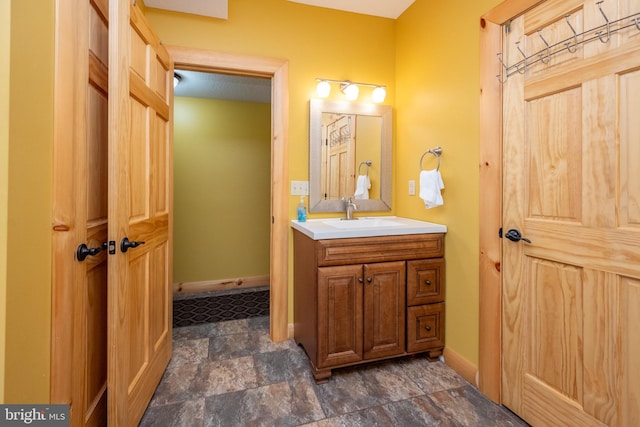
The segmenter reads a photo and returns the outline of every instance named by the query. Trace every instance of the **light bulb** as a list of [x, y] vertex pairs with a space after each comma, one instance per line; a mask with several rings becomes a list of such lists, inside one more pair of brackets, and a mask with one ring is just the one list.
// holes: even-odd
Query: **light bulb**
[[318, 83], [316, 90], [317, 90], [317, 94], [320, 98], [324, 98], [328, 97], [331, 90], [331, 87], [328, 81], [323, 80]]
[[384, 87], [376, 87], [373, 92], [372, 94], [372, 98], [374, 102], [379, 103], [383, 102], [386, 96], [386, 91]]
[[359, 89], [357, 85], [353, 84], [348, 84], [343, 90], [348, 100], [352, 101], [357, 99], [359, 94]]
[[174, 73], [174, 83], [173, 81], [174, 88], [179, 84], [183, 77], [176, 73]]

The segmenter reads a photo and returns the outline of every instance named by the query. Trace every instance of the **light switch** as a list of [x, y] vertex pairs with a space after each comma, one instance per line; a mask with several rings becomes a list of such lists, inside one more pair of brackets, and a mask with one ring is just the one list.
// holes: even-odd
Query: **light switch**
[[410, 196], [414, 196], [416, 193], [416, 184], [415, 180], [409, 180], [408, 183], [408, 193]]

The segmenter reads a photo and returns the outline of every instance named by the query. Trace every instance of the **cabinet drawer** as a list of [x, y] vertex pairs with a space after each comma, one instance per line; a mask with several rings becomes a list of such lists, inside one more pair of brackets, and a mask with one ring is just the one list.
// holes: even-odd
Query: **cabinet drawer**
[[393, 236], [371, 237], [321, 240], [317, 241], [317, 266], [324, 266], [393, 261], [422, 259], [427, 258], [438, 258], [444, 256], [444, 243], [443, 234], [436, 234], [403, 235]]
[[445, 293], [445, 262], [443, 258], [432, 259], [408, 261], [407, 266], [407, 304], [410, 306], [442, 302], [444, 301]]
[[444, 303], [408, 307], [407, 318], [407, 351], [411, 353], [440, 347], [444, 347]]

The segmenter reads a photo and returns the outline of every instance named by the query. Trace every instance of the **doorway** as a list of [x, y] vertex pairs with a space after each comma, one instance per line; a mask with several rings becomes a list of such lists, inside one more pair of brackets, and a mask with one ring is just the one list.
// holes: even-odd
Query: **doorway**
[[173, 327], [268, 315], [270, 239], [271, 161], [271, 79], [267, 78], [175, 69], [174, 96], [174, 214]]
[[236, 75], [263, 77], [271, 79], [271, 219], [270, 246], [270, 336], [273, 341], [282, 341], [288, 338], [288, 238], [289, 228], [287, 188], [288, 168], [288, 62], [284, 60], [229, 54], [176, 46], [166, 46], [174, 62], [175, 68], [179, 69]]

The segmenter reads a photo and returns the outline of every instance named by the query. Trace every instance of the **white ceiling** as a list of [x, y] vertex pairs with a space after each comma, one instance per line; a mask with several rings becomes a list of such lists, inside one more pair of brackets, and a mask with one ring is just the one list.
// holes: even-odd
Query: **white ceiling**
[[363, 14], [383, 17], [395, 19], [399, 17], [415, 0], [288, 0], [293, 2], [315, 6], [328, 8]]
[[[394, 19], [398, 18], [415, 0], [288, 0], [297, 3], [345, 11]], [[228, 19], [228, 0], [144, 0], [145, 5], [149, 7], [200, 15], [223, 19]]]
[[144, 0], [144, 4], [149, 7], [187, 13], [224, 19], [228, 19], [228, 0]]
[[267, 78], [240, 76], [208, 73], [182, 70], [174, 70], [182, 78], [180, 82], [174, 89], [174, 96], [181, 97], [210, 98], [236, 101], [270, 103], [271, 101], [271, 79]]

